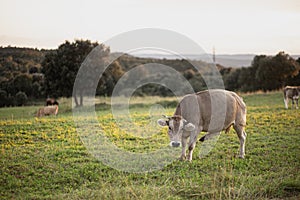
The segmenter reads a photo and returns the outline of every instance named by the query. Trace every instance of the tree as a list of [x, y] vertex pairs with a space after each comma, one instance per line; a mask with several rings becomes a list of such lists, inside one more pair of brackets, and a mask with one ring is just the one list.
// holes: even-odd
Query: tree
[[189, 80], [189, 84], [190, 83], [192, 87], [195, 92], [198, 92], [202, 90], [207, 89], [206, 83], [205, 82], [200, 73], [195, 73], [195, 75]]
[[237, 84], [239, 85], [240, 90], [244, 92], [248, 92], [248, 91], [252, 92], [257, 90], [257, 85], [259, 85], [259, 81], [255, 79], [255, 69], [252, 67], [247, 67], [249, 68], [242, 67], [237, 80]]
[[[94, 96], [96, 93], [97, 88], [100, 76], [105, 73], [106, 66], [110, 63], [109, 60], [110, 49], [103, 44], [100, 44], [91, 51], [82, 64], [77, 74], [76, 80], [74, 84], [73, 91], [73, 96], [77, 107], [78, 106], [82, 106], [83, 104], [83, 97], [84, 95], [89, 96]], [[80, 98], [80, 104], [78, 101], [77, 96], [81, 97]]]
[[36, 98], [40, 97], [41, 95], [40, 96], [41, 92], [41, 87], [39, 83], [38, 82], [34, 82], [32, 85], [32, 96]]
[[[286, 85], [289, 85], [300, 86], [300, 67], [298, 70], [298, 74], [294, 76], [288, 77], [288, 79], [286, 83]], [[296, 60], [299, 66], [300, 64], [300, 58], [299, 56], [297, 60]]]
[[236, 90], [240, 89], [240, 84], [239, 86], [238, 81], [241, 71], [243, 71], [239, 68], [240, 69], [232, 69], [230, 73], [226, 74], [222, 77], [224, 77], [224, 84], [226, 89], [229, 90]]
[[19, 91], [16, 95], [15, 99], [16, 101], [17, 106], [21, 106], [25, 104], [26, 103], [28, 98], [27, 97], [26, 93]]
[[290, 56], [289, 55], [284, 53], [285, 52], [279, 52], [276, 56], [272, 57], [271, 56], [267, 57], [264, 58], [259, 61], [258, 66], [255, 77], [260, 83], [260, 89], [265, 90], [263, 91], [278, 89], [284, 86], [290, 77], [296, 76], [299, 72], [300, 65]]
[[22, 74], [24, 73], [18, 75], [14, 78], [13, 83], [14, 90], [13, 94], [15, 94], [16, 91], [21, 91], [26, 93], [27, 95], [31, 96], [32, 90], [32, 77], [30, 75], [26, 74]]
[[3, 90], [0, 90], [0, 107], [3, 107], [7, 105], [7, 92]]
[[[68, 97], [72, 96], [74, 83], [79, 69], [86, 57], [95, 47], [99, 46], [98, 42], [93, 43], [88, 40], [74, 40], [76, 41], [71, 43], [67, 41], [59, 46], [57, 50], [49, 53], [46, 55], [44, 60], [42, 63], [42, 72], [45, 76], [44, 89], [47, 96], [60, 97]], [[82, 106], [83, 92], [78, 86], [79, 90], [74, 92], [74, 99], [77, 106]], [[80, 104], [77, 98], [78, 94], [80, 97]], [[99, 47], [105, 47], [103, 45]]]
[[118, 60], [115, 60], [114, 62], [109, 65], [109, 66], [103, 74], [103, 75], [99, 81], [99, 83], [97, 87], [97, 95], [111, 96], [114, 88], [119, 79], [123, 76], [125, 72], [124, 73], [123, 69]]

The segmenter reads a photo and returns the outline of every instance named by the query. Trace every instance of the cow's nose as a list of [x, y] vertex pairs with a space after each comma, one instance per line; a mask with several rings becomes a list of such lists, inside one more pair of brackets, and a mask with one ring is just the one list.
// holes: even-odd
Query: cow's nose
[[171, 143], [172, 147], [179, 147], [180, 146], [180, 142], [174, 142], [174, 141]]

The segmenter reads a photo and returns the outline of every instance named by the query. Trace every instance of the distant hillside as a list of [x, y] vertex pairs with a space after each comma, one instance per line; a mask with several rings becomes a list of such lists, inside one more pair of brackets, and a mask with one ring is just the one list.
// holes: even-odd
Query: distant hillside
[[[245, 54], [227, 55], [224, 54], [220, 55], [216, 55], [216, 63], [226, 67], [232, 67], [236, 68], [241, 67], [246, 67], [250, 66], [253, 59], [255, 55], [253, 54]], [[211, 54], [202, 54], [198, 55], [192, 54], [186, 54], [181, 57], [186, 58], [192, 60], [201, 60], [208, 63], [212, 63], [213, 62]], [[168, 59], [180, 59], [180, 56], [173, 55], [149, 54], [134, 54], [134, 56], [146, 58], [150, 58], [163, 59], [163, 58]]]
[[41, 64], [44, 59], [46, 53], [51, 50], [40, 50], [31, 48], [9, 47], [0, 47], [0, 107], [7, 106], [24, 105], [27, 101], [28, 97], [31, 98], [39, 98], [44, 96], [42, 89], [43, 84], [44, 80], [43, 78], [43, 74], [41, 74]]
[[1, 59], [10, 57], [14, 58], [18, 60], [28, 61], [29, 60], [33, 62], [40, 63], [41, 63], [44, 58], [44, 55], [51, 50], [40, 50], [31, 48], [13, 47], [0, 47], [0, 57]]
[[251, 63], [253, 59], [255, 56], [254, 54], [242, 54], [238, 55], [216, 55], [216, 62], [226, 67], [247, 67], [251, 66]]
[[15, 76], [19, 74], [20, 73], [35, 73], [40, 72], [41, 64], [46, 54], [53, 50], [43, 50], [45, 49], [40, 50], [31, 48], [13, 47], [0, 47], [0, 78], [6, 77], [10, 79], [13, 78], [10, 76]]
[[[236, 54], [230, 55], [222, 54], [220, 55], [216, 55], [216, 63], [218, 63], [222, 65], [222, 66], [229, 67], [234, 67], [232, 68], [241, 67], [247, 67], [251, 66], [251, 63], [253, 59], [256, 55], [254, 54]], [[300, 55], [290, 55], [295, 59], [297, 59]]]
[[[234, 68], [247, 67], [251, 66], [252, 59], [257, 55], [253, 54], [219, 54], [217, 55], [216, 56], [216, 63], [221, 65], [225, 67], [232, 67]], [[181, 55], [185, 58], [187, 58], [193, 60], [201, 60], [205, 62], [210, 63], [212, 62], [212, 54], [202, 54], [198, 55], [192, 54], [184, 54], [186, 55]], [[164, 59], [162, 58], [168, 59], [172, 59], [181, 58], [178, 56], [174, 55], [148, 54], [134, 54], [134, 56], [146, 58], [151, 58]], [[293, 59], [297, 59], [300, 55], [292, 55]]]

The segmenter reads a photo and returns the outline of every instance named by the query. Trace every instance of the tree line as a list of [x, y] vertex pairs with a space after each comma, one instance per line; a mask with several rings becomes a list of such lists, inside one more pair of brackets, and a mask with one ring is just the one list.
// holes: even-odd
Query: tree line
[[259, 55], [255, 56], [252, 62], [250, 67], [244, 68], [246, 67], [234, 69], [230, 68], [221, 70], [226, 88], [230, 90], [240, 91], [245, 92], [252, 92], [260, 90], [264, 91], [268, 91], [277, 90], [282, 88], [287, 85], [300, 85], [300, 57], [296, 60], [289, 55], [283, 52], [280, 52], [274, 56]]
[[[96, 83], [89, 82], [98, 73], [101, 67], [108, 66], [95, 86], [96, 90], [94, 94], [102, 96], [111, 96], [114, 89], [120, 78], [127, 80], [124, 88], [133, 84], [137, 77], [130, 79], [130, 73], [126, 73], [138, 66], [140, 66], [134, 76], [142, 77], [153, 82], [136, 89], [133, 95], [144, 96], [148, 95], [165, 96], [170, 96], [174, 95], [172, 91], [164, 86], [154, 83], [163, 80], [171, 83], [175, 81], [171, 73], [165, 73], [162, 78], [158, 74], [153, 74], [147, 65], [153, 63], [168, 66], [180, 73], [189, 83], [196, 92], [208, 88], [203, 77], [215, 76], [208, 70], [216, 65], [198, 60], [174, 59], [159, 59], [135, 57], [127, 54], [117, 53], [111, 53], [109, 47], [89, 40], [76, 40], [72, 42], [66, 41], [56, 49], [51, 50], [10, 47], [0, 47], [0, 107], [7, 106], [24, 105], [28, 99], [42, 99], [48, 97], [69, 97], [74, 96], [76, 105], [82, 105], [83, 98], [86, 94], [87, 88]], [[266, 91], [276, 90], [280, 89], [286, 85], [300, 85], [300, 57], [296, 60], [284, 52], [280, 52], [274, 56], [260, 55], [255, 56], [250, 67], [235, 68], [225, 67], [218, 64], [216, 66], [222, 77], [226, 89], [235, 91], [252, 92], [259, 90]], [[74, 83], [79, 69], [83, 62], [92, 62], [90, 70], [97, 73], [93, 73], [88, 77], [83, 77], [85, 81], [76, 83], [74, 91], [73, 90]], [[92, 59], [90, 52], [96, 49], [101, 52], [96, 59]], [[200, 71], [194, 68], [193, 65], [199, 66]], [[180, 88], [184, 91], [184, 87]]]

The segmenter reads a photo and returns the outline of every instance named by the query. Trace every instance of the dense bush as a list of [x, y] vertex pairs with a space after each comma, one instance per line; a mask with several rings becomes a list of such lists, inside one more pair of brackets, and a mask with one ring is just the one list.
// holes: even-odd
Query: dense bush
[[267, 56], [263, 55], [255, 56], [250, 67], [232, 70], [223, 76], [226, 89], [231, 90], [239, 90], [245, 92], [251, 92], [260, 90], [265, 91], [277, 90], [282, 88], [287, 85], [300, 85], [300, 61], [299, 57], [297, 61], [287, 54], [283, 52], [279, 52], [276, 56]]
[[17, 106], [22, 106], [26, 104], [24, 103], [26, 103], [28, 99], [26, 93], [19, 91], [16, 95], [15, 99]]
[[3, 106], [7, 105], [7, 92], [3, 90], [0, 90], [0, 107], [5, 107]]

